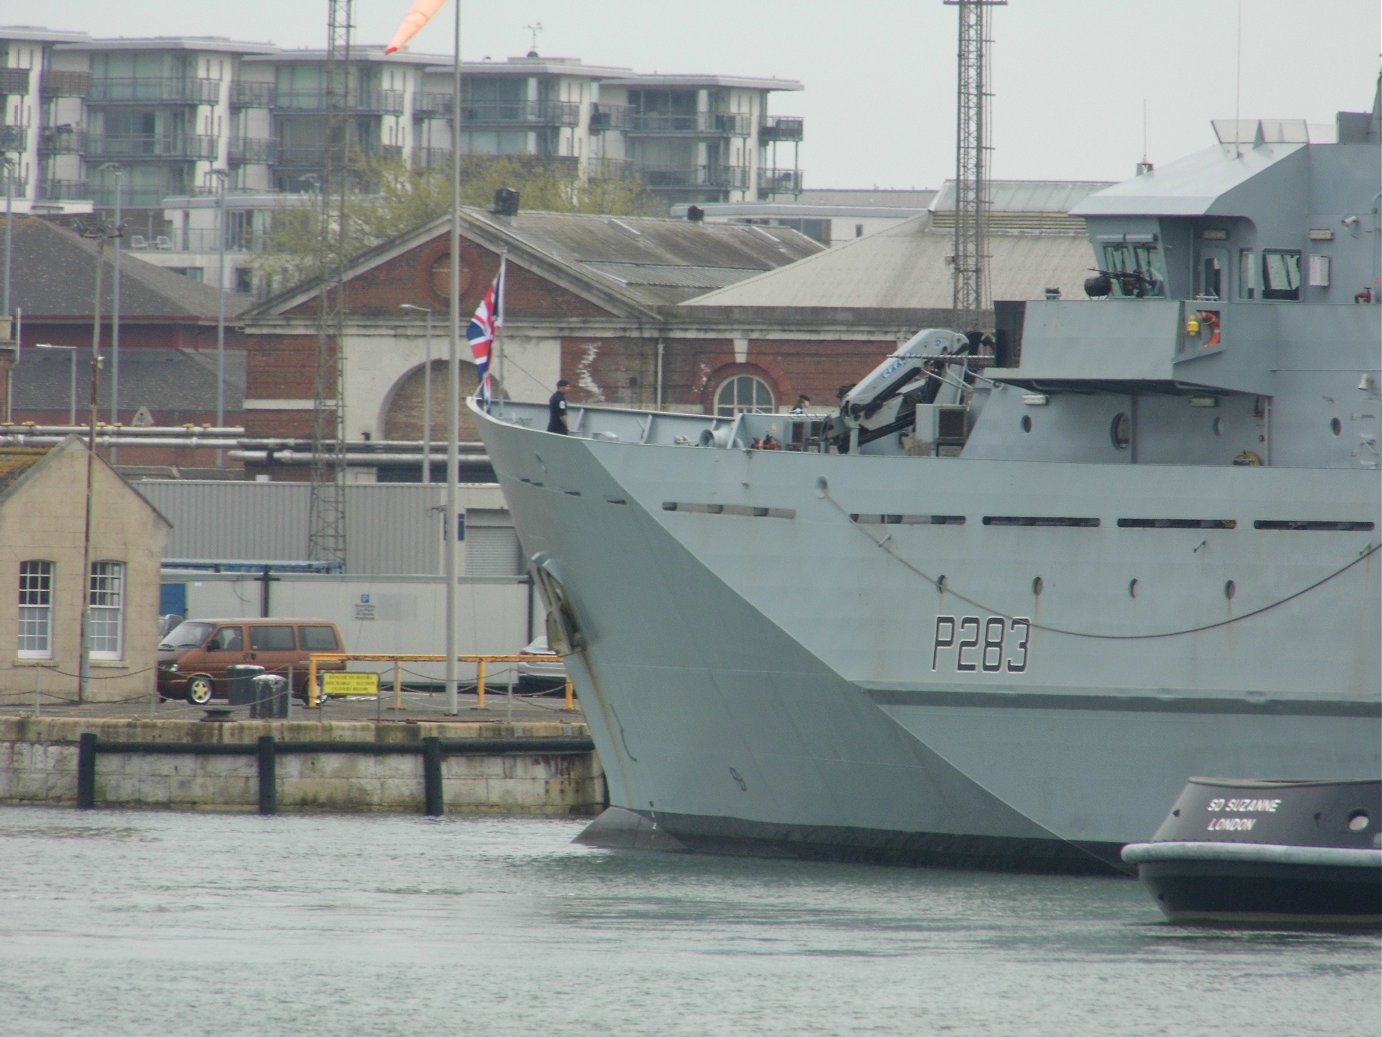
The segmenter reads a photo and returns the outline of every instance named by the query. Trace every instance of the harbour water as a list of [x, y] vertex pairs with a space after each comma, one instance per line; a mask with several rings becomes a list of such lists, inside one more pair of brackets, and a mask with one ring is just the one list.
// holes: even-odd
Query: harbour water
[[525, 819], [220, 815], [0, 807], [0, 968], [4, 991], [0, 1033], [20, 1035], [463, 1035], [646, 1034], [1031, 1035], [1378, 1036], [1382, 956], [1378, 933], [1178, 928], [1168, 925], [1136, 881], [901, 869], [726, 858], [615, 853], [571, 844], [584, 822]]

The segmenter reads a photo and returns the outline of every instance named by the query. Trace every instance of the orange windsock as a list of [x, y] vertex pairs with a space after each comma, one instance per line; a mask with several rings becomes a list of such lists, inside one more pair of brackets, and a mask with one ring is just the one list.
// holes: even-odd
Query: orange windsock
[[384, 53], [388, 55], [398, 51], [438, 12], [446, 0], [415, 0], [390, 43], [386, 47]]

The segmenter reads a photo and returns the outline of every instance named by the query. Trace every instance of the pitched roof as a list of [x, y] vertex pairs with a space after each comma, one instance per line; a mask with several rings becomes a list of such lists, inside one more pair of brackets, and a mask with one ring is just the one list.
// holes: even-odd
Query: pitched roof
[[[11, 305], [22, 309], [26, 320], [53, 318], [88, 318], [93, 314], [97, 245], [71, 229], [35, 217], [15, 216], [12, 250]], [[181, 274], [149, 264], [128, 251], [121, 252], [120, 306], [122, 320], [165, 321], [217, 319], [220, 293], [215, 288], [195, 282]], [[108, 246], [102, 249], [102, 313], [110, 314], [113, 301], [114, 249]], [[250, 306], [250, 301], [231, 293], [225, 293], [226, 317], [238, 314]]]
[[[145, 405], [155, 416], [172, 411], [214, 411], [216, 403], [216, 356], [213, 352], [151, 347], [124, 347], [119, 352], [119, 379], [122, 415]], [[44, 349], [24, 346], [11, 373], [12, 406], [18, 411], [68, 411], [74, 397], [79, 420], [85, 421], [90, 404], [90, 350], [78, 348], [74, 354], [65, 349]], [[233, 412], [242, 409], [246, 375], [245, 351], [227, 349], [224, 354], [225, 382], [224, 409]], [[98, 400], [104, 420], [111, 401], [113, 366], [108, 348], [103, 356]], [[75, 358], [75, 380], [72, 366]]]
[[477, 209], [470, 214], [476, 220], [568, 266], [581, 269], [606, 286], [627, 294], [632, 301], [651, 306], [674, 304], [694, 296], [791, 263], [823, 250], [823, 246], [798, 232], [785, 228], [698, 222], [666, 218], [534, 212], [521, 212], [511, 219]]
[[[676, 304], [695, 296], [792, 263], [823, 250], [823, 246], [796, 231], [784, 228], [700, 222], [663, 218], [522, 211], [515, 217], [498, 216], [483, 209], [460, 209], [461, 237], [489, 250], [507, 254], [509, 261], [534, 271], [616, 313], [653, 317], [658, 307]], [[347, 273], [349, 279], [407, 250], [450, 233], [447, 216], [385, 242], [356, 258]], [[280, 313], [302, 304], [316, 292], [316, 281], [300, 284], [263, 303], [255, 314]]]
[[[932, 211], [810, 257], [787, 268], [760, 275], [685, 302], [684, 307], [828, 307], [947, 309], [954, 303], [952, 270], [954, 209], [947, 212]], [[986, 239], [991, 297], [998, 299], [1040, 299], [1048, 288], [1061, 288], [1068, 296], [1077, 293], [1094, 261], [1082, 220], [1064, 215], [1065, 208], [1104, 184], [1062, 184], [1045, 189], [1036, 184], [1014, 185], [995, 194], [1005, 205], [1030, 205], [1030, 210], [996, 212]]]
[[3, 501], [30, 470], [47, 456], [48, 448], [0, 446], [0, 501]]

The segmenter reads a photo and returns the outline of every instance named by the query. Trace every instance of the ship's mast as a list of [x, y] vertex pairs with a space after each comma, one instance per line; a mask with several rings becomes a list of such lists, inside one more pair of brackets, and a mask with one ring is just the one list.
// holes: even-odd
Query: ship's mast
[[1007, 4], [1007, 0], [943, 0], [944, 4], [958, 7], [959, 22], [955, 204], [955, 222], [953, 260], [953, 327], [963, 331], [980, 330], [989, 298], [986, 241], [986, 208], [988, 204], [987, 159], [988, 90], [986, 45], [989, 41], [990, 7]]
[[308, 560], [346, 564], [344, 421], [344, 268], [347, 244], [346, 198], [349, 187], [351, 35], [352, 0], [329, 0], [328, 47], [324, 71], [324, 97], [326, 112], [326, 142], [318, 198], [319, 208], [318, 245], [320, 288], [316, 352], [308, 548]]

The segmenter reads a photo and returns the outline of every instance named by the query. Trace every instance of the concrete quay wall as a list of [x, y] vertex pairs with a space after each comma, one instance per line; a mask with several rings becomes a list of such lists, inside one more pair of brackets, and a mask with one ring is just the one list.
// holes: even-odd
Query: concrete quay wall
[[262, 761], [257, 753], [266, 735], [275, 743], [271, 793], [278, 811], [422, 812], [427, 799], [423, 748], [427, 739], [440, 739], [439, 802], [447, 814], [597, 815], [604, 807], [604, 776], [583, 722], [384, 724], [306, 721], [197, 721], [0, 717], [0, 805], [77, 805], [79, 797], [79, 744], [83, 735], [95, 735], [93, 806], [98, 807], [250, 812], [263, 807]]

